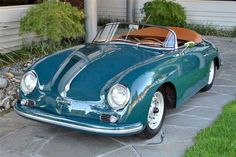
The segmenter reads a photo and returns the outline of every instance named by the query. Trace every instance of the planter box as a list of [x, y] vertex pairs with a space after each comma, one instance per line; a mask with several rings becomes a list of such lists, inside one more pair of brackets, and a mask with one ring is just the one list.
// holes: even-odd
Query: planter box
[[0, 7], [0, 53], [6, 53], [11, 51], [12, 50], [16, 50], [20, 48], [24, 39], [29, 40], [33, 39], [35, 35], [32, 35], [32, 34], [22, 37], [18, 35], [19, 31], [19, 25], [20, 19], [24, 16], [27, 11], [32, 5], [21, 5], [19, 6], [14, 6]]

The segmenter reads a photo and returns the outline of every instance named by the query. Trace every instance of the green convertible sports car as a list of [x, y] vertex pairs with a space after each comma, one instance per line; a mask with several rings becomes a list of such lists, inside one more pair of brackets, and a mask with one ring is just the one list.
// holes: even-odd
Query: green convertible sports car
[[205, 91], [210, 89], [214, 81], [216, 69], [219, 69], [221, 62], [217, 48], [211, 43], [205, 40], [197, 33], [188, 29], [176, 27], [166, 27], [150, 25], [122, 23], [117, 22], [107, 24], [100, 30], [92, 43], [88, 44], [81, 48], [76, 47], [61, 51], [45, 57], [41, 59], [28, 69], [22, 78], [21, 85], [19, 92], [19, 100], [15, 106], [15, 111], [20, 115], [27, 118], [38, 121], [70, 128], [86, 132], [105, 135], [128, 135], [142, 133], [148, 138], [155, 136], [160, 130], [164, 120], [166, 109], [178, 107], [199, 91]]

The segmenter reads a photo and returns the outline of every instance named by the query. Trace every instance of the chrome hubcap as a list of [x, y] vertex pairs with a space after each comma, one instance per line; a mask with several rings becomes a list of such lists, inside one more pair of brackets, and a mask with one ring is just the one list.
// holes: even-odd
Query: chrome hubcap
[[214, 67], [214, 63], [212, 60], [210, 67], [209, 73], [208, 84], [211, 84], [214, 78], [214, 74], [215, 73], [214, 69], [215, 71]]
[[156, 92], [153, 96], [149, 110], [148, 115], [148, 125], [151, 129], [155, 130], [160, 124], [163, 116], [164, 114], [164, 98], [161, 92]]

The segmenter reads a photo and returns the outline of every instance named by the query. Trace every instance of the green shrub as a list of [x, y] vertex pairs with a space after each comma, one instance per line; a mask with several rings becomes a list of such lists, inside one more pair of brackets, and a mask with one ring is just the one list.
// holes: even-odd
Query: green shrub
[[20, 34], [22, 34], [28, 32], [34, 32], [42, 38], [51, 40], [55, 42], [59, 42], [63, 39], [74, 39], [79, 36], [83, 36], [85, 34], [84, 29], [83, 18], [84, 20], [84, 15], [83, 11], [78, 10], [76, 7], [72, 7], [70, 3], [56, 2], [58, 1], [52, 0], [33, 6], [27, 13], [26, 16], [21, 19], [20, 26]]
[[231, 36], [234, 37], [236, 37], [236, 26], [233, 27], [235, 28], [233, 28]]
[[150, 24], [160, 25], [167, 26], [184, 26], [186, 23], [186, 14], [184, 9], [181, 5], [177, 3], [172, 1], [162, 0], [152, 0], [154, 1], [146, 2], [144, 5], [143, 9], [141, 10], [143, 14], [144, 13], [145, 13], [145, 17], [144, 17], [143, 21]]

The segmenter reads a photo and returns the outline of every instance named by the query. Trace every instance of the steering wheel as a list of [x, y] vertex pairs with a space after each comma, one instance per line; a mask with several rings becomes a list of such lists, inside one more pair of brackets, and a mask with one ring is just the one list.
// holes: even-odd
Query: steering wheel
[[113, 41], [121, 41], [126, 42], [124, 41], [132, 43], [139, 42], [141, 41], [136, 37], [128, 36], [128, 37], [126, 40], [124, 36], [118, 36], [117, 38], [110, 40]]
[[151, 40], [157, 42], [161, 45], [163, 45], [163, 42], [160, 40], [156, 38], [148, 37], [143, 39], [144, 40]]
[[136, 37], [131, 36], [128, 38], [130, 38], [139, 43], [140, 41], [141, 40]]

